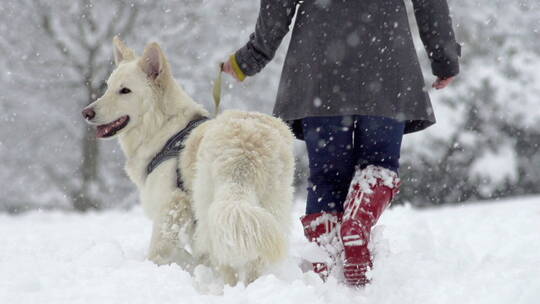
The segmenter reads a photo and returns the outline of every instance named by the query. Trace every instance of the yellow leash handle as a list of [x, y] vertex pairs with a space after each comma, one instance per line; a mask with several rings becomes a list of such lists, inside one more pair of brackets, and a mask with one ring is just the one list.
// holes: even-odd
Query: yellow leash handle
[[216, 118], [220, 111], [221, 96], [222, 82], [222, 76], [224, 63], [220, 63], [219, 65], [219, 69], [218, 74], [215, 81], [214, 82], [213, 91], [213, 95], [215, 110], [215, 117], [216, 115]]

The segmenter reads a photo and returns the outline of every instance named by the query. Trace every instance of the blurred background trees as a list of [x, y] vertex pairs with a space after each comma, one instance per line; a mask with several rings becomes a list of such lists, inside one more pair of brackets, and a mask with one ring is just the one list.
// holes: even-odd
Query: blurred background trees
[[438, 123], [427, 131], [406, 137], [402, 174], [406, 181], [400, 200], [422, 205], [456, 203], [535, 193], [540, 193], [540, 146], [540, 102], [540, 77], [537, 71], [540, 64], [540, 16], [538, 12], [540, 2], [533, 0], [518, 1], [510, 5], [503, 1], [483, 1], [449, 0], [458, 38], [463, 45], [461, 72], [458, 79], [449, 89], [442, 92], [431, 91]]
[[[211, 85], [217, 71], [217, 64], [244, 43], [253, 28], [259, 6], [258, 1], [238, 0], [174, 0], [170, 1], [78, 0], [69, 1], [21, 0], [0, 3], [0, 150], [0, 210], [15, 212], [36, 208], [57, 208], [82, 210], [132, 206], [138, 202], [136, 191], [123, 172], [123, 156], [116, 141], [96, 141], [93, 130], [87, 127], [80, 116], [81, 109], [102, 94], [106, 77], [113, 68], [111, 39], [117, 33], [139, 54], [147, 42], [158, 41], [165, 49], [177, 79], [190, 95], [211, 110]], [[540, 93], [540, 77], [537, 72], [540, 65], [540, 23], [538, 1], [520, 1], [511, 5], [500, 0], [449, 0], [459, 41], [463, 43], [462, 71], [457, 81], [448, 89], [431, 93], [439, 124], [426, 131], [405, 137], [401, 174], [405, 182], [399, 201], [421, 206], [435, 205], [534, 193], [540, 193], [540, 138], [538, 97]], [[222, 103], [225, 108], [238, 108], [271, 113], [287, 42], [284, 41], [274, 61], [258, 75], [241, 84], [227, 79]], [[297, 141], [297, 194], [302, 197], [305, 187], [307, 161], [302, 143]], [[416, 43], [428, 85], [433, 80], [422, 45], [417, 37]], [[416, 26], [411, 14], [411, 26]]]

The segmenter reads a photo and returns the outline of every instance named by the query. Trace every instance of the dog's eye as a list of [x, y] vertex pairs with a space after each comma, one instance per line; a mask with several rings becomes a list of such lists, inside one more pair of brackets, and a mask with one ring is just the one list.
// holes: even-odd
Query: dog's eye
[[131, 90], [128, 88], [123, 88], [118, 92], [121, 94], [127, 94], [131, 93]]

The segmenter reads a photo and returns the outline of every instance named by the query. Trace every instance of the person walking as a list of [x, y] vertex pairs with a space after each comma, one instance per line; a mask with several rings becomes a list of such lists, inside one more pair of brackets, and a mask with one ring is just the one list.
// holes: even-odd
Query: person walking
[[[436, 122], [412, 39], [404, 0], [318, 0], [310, 1], [288, 0], [261, 0], [259, 14], [255, 29], [244, 46], [230, 56], [222, 69], [241, 81], [260, 72], [272, 58], [295, 17], [295, 21], [290, 43], [284, 64], [273, 114], [287, 122], [298, 139], [305, 140], [309, 162], [309, 176], [306, 215], [301, 218], [306, 237], [327, 251], [332, 262], [321, 261], [313, 264], [314, 270], [325, 280], [337, 263], [342, 263], [346, 283], [352, 286], [363, 286], [369, 282], [367, 272], [373, 265], [369, 245], [371, 229], [398, 192], [401, 183], [398, 174], [402, 135], [425, 129]], [[432, 86], [437, 89], [446, 88], [459, 72], [460, 45], [456, 41], [446, 0], [412, 0], [420, 35], [431, 63], [432, 72], [437, 77]]]

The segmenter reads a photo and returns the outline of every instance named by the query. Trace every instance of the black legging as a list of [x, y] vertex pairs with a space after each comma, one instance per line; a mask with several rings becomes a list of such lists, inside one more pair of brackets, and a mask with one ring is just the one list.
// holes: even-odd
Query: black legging
[[380, 166], [398, 173], [401, 144], [404, 130], [404, 123], [390, 118], [383, 117], [354, 115], [353, 116], [317, 117], [302, 118], [302, 126], [308, 153], [310, 173], [309, 178], [306, 214], [325, 212], [342, 212], [345, 199], [357, 165], [362, 169], [370, 165]]

